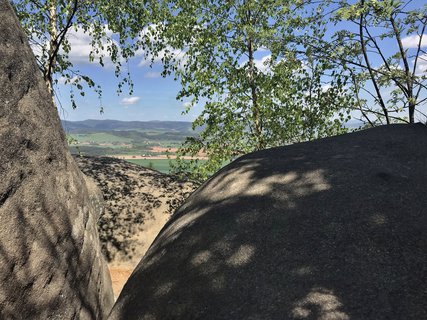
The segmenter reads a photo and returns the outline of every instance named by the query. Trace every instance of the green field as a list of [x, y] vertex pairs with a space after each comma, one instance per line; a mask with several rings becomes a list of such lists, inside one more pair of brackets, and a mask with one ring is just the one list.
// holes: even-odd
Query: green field
[[[191, 130], [192, 125], [188, 122], [164, 122], [160, 121], [148, 122], [141, 122], [135, 121], [127, 122], [111, 120], [85, 120], [87, 121], [75, 122], [63, 121], [68, 137], [70, 151], [74, 154], [93, 156], [124, 156], [128, 158], [158, 156], [174, 155], [174, 150], [180, 147], [185, 140], [187, 136], [197, 136], [198, 133]], [[131, 159], [131, 162], [163, 172], [168, 173], [170, 168], [169, 159]]]
[[[163, 173], [169, 173], [170, 169], [170, 161], [172, 160], [166, 159], [126, 159], [126, 161], [143, 166], [149, 168], [159, 171]], [[205, 160], [199, 160], [201, 163], [207, 161]], [[191, 161], [189, 160], [183, 160], [186, 161]]]
[[169, 159], [127, 159], [125, 160], [135, 164], [136, 164], [159, 171], [165, 173], [169, 173], [170, 167]]
[[143, 155], [148, 156], [157, 155], [160, 153], [151, 151], [153, 147], [172, 148], [178, 148], [186, 138], [182, 135], [168, 132], [158, 133], [151, 132], [147, 133], [142, 133], [135, 131], [112, 131], [106, 132], [82, 133], [76, 133], [68, 134], [69, 146], [72, 153], [80, 153], [86, 155], [116, 155], [116, 154], [141, 156]]
[[100, 133], [78, 134], [71, 134], [70, 136], [78, 141], [78, 143], [131, 143], [132, 139], [131, 138], [121, 137], [108, 133], [104, 132], [98, 132]]

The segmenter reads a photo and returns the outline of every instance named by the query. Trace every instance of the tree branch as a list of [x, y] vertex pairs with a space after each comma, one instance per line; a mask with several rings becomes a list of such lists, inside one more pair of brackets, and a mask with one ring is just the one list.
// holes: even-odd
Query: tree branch
[[78, 8], [78, 4], [79, 0], [74, 0], [73, 8], [71, 12], [68, 17], [66, 25], [56, 37], [53, 42], [56, 44], [54, 51], [50, 56], [49, 58], [49, 62], [47, 72], [45, 77], [51, 82], [52, 78], [52, 71], [54, 67], [56, 57], [59, 51], [59, 49], [69, 29], [72, 25], [72, 19], [73, 19]]
[[[360, 40], [362, 48], [362, 53], [363, 53], [367, 68], [369, 73], [377, 95], [379, 103], [386, 119], [387, 124], [391, 124], [388, 116], [388, 111], [384, 103], [381, 92], [379, 88], [372, 69], [370, 65], [370, 62], [366, 51], [365, 42], [363, 38], [363, 26], [362, 26], [364, 19], [364, 15], [365, 14], [361, 13], [360, 18], [360, 24], [359, 28]], [[363, 0], [361, 2], [362, 8], [364, 5], [365, 1]]]

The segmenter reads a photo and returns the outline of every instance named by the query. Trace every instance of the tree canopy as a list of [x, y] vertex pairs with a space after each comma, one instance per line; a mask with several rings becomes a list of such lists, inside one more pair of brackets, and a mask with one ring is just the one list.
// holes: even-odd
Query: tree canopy
[[357, 108], [360, 112], [362, 120], [368, 123], [372, 126], [378, 124], [388, 124], [392, 122], [408, 122], [413, 123], [417, 112], [422, 116], [421, 106], [425, 105], [427, 97], [427, 55], [426, 51], [427, 43], [426, 27], [427, 23], [427, 5], [424, 1], [370, 0], [349, 1], [345, 0], [326, 2], [321, 9], [323, 20], [328, 22], [334, 31], [329, 40], [314, 36], [308, 43], [317, 56], [326, 59], [335, 64], [335, 68], [344, 68], [350, 74], [357, 103]]
[[[165, 67], [164, 74], [174, 74], [182, 86], [177, 99], [191, 99], [191, 105], [202, 104], [204, 109], [194, 123], [194, 127], [202, 127], [200, 138], [189, 138], [180, 150], [180, 156], [195, 156], [203, 152], [208, 158], [207, 162], [191, 161], [179, 161], [175, 167], [177, 171], [188, 170], [195, 178], [204, 178], [218, 169], [225, 163], [242, 154], [269, 147], [318, 138], [343, 132], [342, 122], [347, 119], [346, 111], [353, 100], [345, 86], [347, 78], [344, 74], [333, 71], [327, 60], [315, 58], [309, 51], [302, 57], [296, 50], [298, 34], [310, 20], [308, 2], [298, 1], [206, 1], [162, 1], [160, 22], [152, 31], [165, 45], [153, 50], [153, 54], [161, 54]], [[312, 27], [312, 32], [324, 33], [322, 25]], [[281, 41], [279, 51], [276, 39]]]
[[[93, 88], [101, 95], [101, 90], [92, 79], [76, 70], [69, 58], [72, 48], [69, 36], [71, 30], [84, 32], [90, 36], [93, 49], [88, 58], [104, 65], [107, 56], [115, 66], [119, 92], [125, 83], [133, 86], [125, 63], [134, 55], [142, 52], [153, 63], [159, 59], [164, 66], [163, 76], [173, 76], [182, 85], [176, 97], [189, 103], [186, 112], [198, 104], [204, 109], [194, 122], [192, 127], [201, 129], [200, 136], [187, 139], [180, 149], [178, 160], [174, 166], [176, 172], [190, 172], [193, 178], [203, 179], [237, 156], [256, 150], [338, 134], [346, 131], [343, 125], [351, 113], [370, 125], [395, 122], [414, 122], [416, 114], [427, 101], [426, 82], [427, 57], [426, 48], [427, 5], [421, 1], [373, 0], [330, 0], [326, 1], [298, 0], [285, 1], [279, 0], [120, 0], [116, 1], [14, 0], [13, 3], [33, 45], [38, 47], [37, 58], [46, 81], [52, 92], [56, 74], [61, 76], [84, 95], [83, 83]], [[208, 161], [200, 162], [196, 159], [203, 153]], [[187, 156], [195, 157], [191, 162], [182, 160]], [[72, 90], [71, 97], [74, 105], [74, 94]]]
[[[87, 75], [81, 73], [74, 65], [69, 56], [72, 49], [70, 34], [86, 35], [90, 38], [92, 50], [86, 58], [91, 61], [95, 61], [104, 66], [107, 58], [115, 68], [115, 73], [118, 78], [118, 91], [120, 92], [123, 85], [127, 83], [132, 91], [132, 84], [129, 70], [126, 70], [126, 62], [140, 50], [148, 40], [141, 31], [147, 23], [150, 14], [142, 1], [134, 0], [120, 0], [114, 1], [100, 0], [94, 1], [72, 0], [13, 0], [12, 2], [24, 29], [28, 35], [39, 65], [49, 89], [54, 95], [54, 86], [61, 77], [65, 83], [72, 85], [81, 95], [85, 95], [84, 86], [94, 89], [101, 96], [102, 92], [100, 87]], [[75, 108], [74, 91], [71, 89], [71, 100]]]

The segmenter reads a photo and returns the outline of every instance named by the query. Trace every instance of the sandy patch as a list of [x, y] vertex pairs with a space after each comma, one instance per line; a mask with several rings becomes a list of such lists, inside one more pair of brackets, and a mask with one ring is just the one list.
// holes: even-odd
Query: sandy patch
[[178, 148], [169, 148], [158, 146], [155, 146], [151, 147], [151, 149], [152, 152], [161, 153], [165, 153], [169, 152], [172, 153], [176, 153], [178, 150]]
[[159, 232], [171, 215], [194, 190], [196, 186], [193, 182], [179, 179], [178, 177], [162, 173], [122, 160], [105, 157], [84, 157], [76, 156], [75, 158], [80, 168], [85, 174], [94, 179], [104, 195], [105, 208], [97, 223], [103, 252], [108, 262], [113, 282], [114, 292], [117, 297], [132, 271], [142, 258]]
[[132, 266], [124, 264], [121, 266], [116, 266], [108, 265], [109, 269], [112, 280], [113, 290], [115, 299], [117, 299], [126, 282], [132, 273], [135, 267], [136, 266]]

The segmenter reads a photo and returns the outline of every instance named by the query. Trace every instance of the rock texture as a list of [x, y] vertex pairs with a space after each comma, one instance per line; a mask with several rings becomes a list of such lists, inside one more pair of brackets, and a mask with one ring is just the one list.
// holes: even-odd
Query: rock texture
[[427, 127], [419, 125], [393, 125], [311, 142], [256, 152], [240, 158], [227, 166], [197, 190], [173, 216], [159, 235], [125, 286], [108, 319], [320, 319], [324, 320], [369, 319], [427, 319]]
[[81, 170], [88, 176], [93, 178], [103, 193], [105, 204], [104, 210], [99, 220], [99, 231], [103, 252], [111, 266], [126, 263], [135, 267], [152, 242], [171, 215], [196, 188], [196, 184], [190, 181], [181, 180], [174, 176], [169, 175], [118, 159], [106, 157], [88, 157], [76, 156], [75, 159]]
[[0, 197], [0, 319], [102, 319], [111, 308], [113, 299], [110, 277], [101, 253], [96, 225], [101, 209], [102, 196], [98, 188], [81, 173], [67, 149], [65, 138], [58, 116], [26, 38], [8, 1], [0, 0]]
[[76, 156], [75, 159], [81, 170], [88, 176], [93, 178], [102, 191], [105, 202], [105, 206], [98, 223], [98, 227], [103, 253], [107, 259], [112, 280], [115, 298], [118, 296], [128, 278], [159, 232], [169, 219], [171, 215], [196, 188], [196, 184], [190, 181], [184, 181], [172, 176], [118, 159], [106, 157], [88, 157]]

